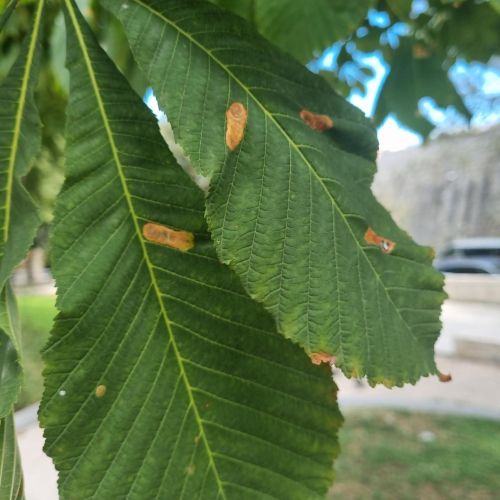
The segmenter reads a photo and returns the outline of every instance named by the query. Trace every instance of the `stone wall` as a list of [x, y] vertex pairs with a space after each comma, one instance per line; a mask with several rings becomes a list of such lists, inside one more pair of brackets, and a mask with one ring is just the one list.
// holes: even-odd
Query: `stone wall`
[[407, 149], [403, 151], [381, 153], [379, 160], [379, 170], [374, 181], [374, 191], [378, 198], [392, 213], [396, 221], [409, 232], [420, 243], [434, 246], [438, 249], [451, 239], [462, 237], [485, 236], [500, 236], [500, 125], [487, 130], [438, 138], [423, 146]]

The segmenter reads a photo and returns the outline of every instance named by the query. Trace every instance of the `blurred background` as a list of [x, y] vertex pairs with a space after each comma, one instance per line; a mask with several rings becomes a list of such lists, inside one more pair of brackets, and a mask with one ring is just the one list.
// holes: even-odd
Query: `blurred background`
[[[436, 348], [439, 369], [453, 378], [445, 385], [436, 379], [423, 379], [415, 387], [370, 389], [363, 381], [346, 380], [340, 373], [333, 373], [339, 388], [339, 402], [347, 420], [340, 434], [343, 451], [336, 464], [337, 480], [330, 493], [333, 499], [500, 499], [500, 2], [496, 0], [306, 0], [213, 0], [251, 21], [261, 34], [316, 72], [322, 74], [338, 92], [364, 111], [378, 129], [380, 147], [374, 192], [395, 218], [420, 243], [433, 246], [437, 250], [436, 267], [445, 273], [448, 298], [443, 311], [443, 331]], [[40, 350], [46, 342], [56, 310], [47, 243], [54, 200], [63, 180], [64, 115], [69, 79], [65, 70], [64, 22], [57, 2], [50, 7], [45, 37], [43, 71], [36, 97], [44, 125], [42, 151], [24, 182], [41, 208], [43, 222], [28, 258], [18, 269], [13, 279], [20, 301], [26, 383], [17, 404], [16, 420], [26, 480], [27, 500], [52, 500], [57, 498], [56, 476], [49, 459], [42, 454], [43, 438], [35, 420], [42, 389]], [[134, 63], [118, 22], [91, 0], [78, 1], [100, 41], [139, 94], [154, 108], [154, 101]], [[0, 36], [0, 80], [10, 68], [31, 20], [33, 2], [28, 1], [21, 4]], [[0, 12], [6, 1], [0, 0]]]

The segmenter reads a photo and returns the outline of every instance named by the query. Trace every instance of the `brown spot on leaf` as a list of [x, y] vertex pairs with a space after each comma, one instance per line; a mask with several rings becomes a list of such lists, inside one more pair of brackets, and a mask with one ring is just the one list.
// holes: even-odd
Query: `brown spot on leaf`
[[319, 131], [324, 131], [333, 128], [333, 120], [329, 116], [321, 114], [317, 114], [305, 109], [300, 112], [300, 117], [308, 126], [314, 130]]
[[185, 470], [186, 471], [186, 475], [191, 476], [193, 475], [195, 471], [195, 467], [192, 463], [188, 465]]
[[95, 392], [95, 396], [98, 398], [102, 398], [106, 393], [107, 388], [106, 387], [105, 385], [99, 385], [98, 387], [97, 385]]
[[333, 356], [326, 353], [321, 352], [319, 353], [312, 353], [310, 356], [312, 363], [316, 365], [320, 365], [322, 363], [326, 363], [333, 364], [336, 362], [336, 358]]
[[226, 113], [226, 144], [231, 151], [235, 150], [241, 142], [244, 136], [248, 113], [244, 105], [238, 102], [233, 102], [229, 107]]
[[431, 53], [427, 47], [425, 45], [421, 44], [417, 44], [413, 46], [413, 55], [415, 59], [424, 59], [430, 57]]
[[388, 254], [394, 250], [396, 243], [390, 240], [378, 235], [372, 228], [368, 228], [365, 233], [364, 237], [365, 241], [369, 244], [373, 244], [379, 246], [382, 252]]
[[444, 383], [449, 382], [453, 379], [452, 378], [451, 374], [445, 374], [440, 372], [439, 371], [438, 376], [439, 381]]
[[194, 235], [189, 232], [176, 230], [169, 228], [169, 227], [154, 223], [146, 223], [143, 227], [143, 236], [149, 241], [170, 247], [182, 251], [190, 250], [194, 245]]

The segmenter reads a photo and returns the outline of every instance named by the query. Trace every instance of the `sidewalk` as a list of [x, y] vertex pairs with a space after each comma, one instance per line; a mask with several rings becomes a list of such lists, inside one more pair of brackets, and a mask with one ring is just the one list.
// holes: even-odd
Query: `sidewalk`
[[488, 303], [451, 301], [447, 300], [444, 305], [442, 315], [443, 329], [435, 348], [438, 354], [454, 355], [465, 358], [500, 362], [500, 304]]
[[58, 500], [57, 485], [57, 473], [50, 459], [43, 452], [43, 434], [37, 423], [36, 417], [37, 405], [33, 405], [16, 413], [15, 420], [18, 444], [20, 452], [24, 478], [25, 500]]

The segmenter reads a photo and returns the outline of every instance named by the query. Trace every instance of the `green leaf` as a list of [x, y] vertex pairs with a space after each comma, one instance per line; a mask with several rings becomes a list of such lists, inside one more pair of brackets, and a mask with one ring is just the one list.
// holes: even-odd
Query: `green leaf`
[[20, 327], [18, 320], [16, 302], [10, 284], [6, 284], [0, 295], [0, 419], [9, 414], [17, 398], [20, 388], [22, 380], [22, 371], [19, 357], [21, 352], [19, 335]]
[[[441, 274], [433, 269], [431, 249], [417, 246], [378, 203], [369, 189], [376, 166], [366, 159], [375, 155], [376, 134], [361, 112], [339, 97], [322, 78], [314, 75], [256, 35], [243, 21], [206, 3], [189, 1], [104, 0], [104, 5], [109, 7], [122, 21], [138, 64], [149, 78], [162, 109], [166, 111], [177, 139], [198, 171], [212, 178], [205, 212], [220, 258], [237, 271], [250, 295], [263, 304], [277, 319], [279, 332], [301, 344], [309, 354], [335, 355], [337, 364], [348, 376], [368, 376], [371, 383], [401, 384], [436, 371], [432, 347], [441, 329], [439, 319], [443, 281]], [[232, 152], [226, 145], [226, 111], [233, 101], [243, 104], [249, 112], [243, 141]], [[302, 109], [326, 115], [333, 120], [333, 128], [322, 133], [312, 129], [299, 118]], [[389, 254], [364, 238], [370, 228], [387, 240], [395, 242], [395, 249]]]
[[500, 13], [500, 0], [490, 0], [490, 3], [493, 8], [499, 13]]
[[286, 0], [215, 0], [214, 2], [229, 9], [253, 23], [256, 28], [263, 36], [300, 61], [306, 63], [336, 42], [350, 35], [360, 24], [366, 15], [369, 8], [375, 4], [374, 0], [364, 0], [353, 2], [349, 0], [317, 0], [313, 5], [308, 1]]
[[33, 95], [39, 63], [40, 31], [44, 1], [38, 4], [31, 32], [24, 41], [18, 58], [0, 87], [0, 277], [0, 419], [10, 412], [19, 392], [22, 376], [20, 361], [19, 328], [15, 300], [8, 279], [15, 267], [24, 257], [32, 241], [38, 221], [35, 209], [26, 191], [21, 183], [21, 177], [25, 175], [39, 147], [40, 141], [40, 129]]
[[1, 4], [0, 5], [3, 9], [3, 10], [0, 15], [0, 32], [2, 31], [5, 25], [9, 19], [17, 4], [17, 0], [10, 0], [3, 8]]
[[22, 474], [13, 421], [13, 405], [18, 396], [22, 379], [22, 372], [18, 356], [20, 349], [18, 337], [19, 329], [15, 300], [10, 286], [7, 282], [0, 296], [0, 500], [15, 500], [23, 498]]
[[479, 2], [468, 0], [463, 2], [442, 6], [429, 20], [427, 36], [430, 35], [434, 44], [445, 49], [448, 56], [464, 58], [469, 61], [479, 61], [487, 63], [494, 54], [498, 54], [498, 48], [500, 44], [500, 13], [497, 2]]
[[28, 171], [40, 147], [40, 123], [34, 100], [34, 91], [40, 64], [40, 35], [42, 23], [42, 15], [44, 2], [40, 0], [35, 14], [32, 30], [24, 41], [18, 58], [0, 87], [0, 289], [2, 289], [14, 268], [23, 258], [32, 243], [39, 219], [31, 198], [23, 186], [21, 179]]
[[[12, 409], [20, 389], [22, 374], [20, 361], [19, 328], [15, 300], [8, 280], [14, 268], [23, 258], [32, 242], [38, 222], [36, 211], [31, 199], [22, 185], [21, 179], [27, 172], [40, 146], [40, 129], [37, 111], [34, 105], [34, 91], [39, 65], [40, 35], [44, 2], [40, 0], [35, 13], [32, 29], [24, 41], [18, 57], [0, 87], [0, 359], [0, 499], [23, 499], [22, 477], [13, 424]], [[2, 28], [15, 6], [15, 1], [7, 5], [0, 22]]]
[[[53, 267], [57, 283], [59, 312], [45, 354], [45, 388], [39, 420], [45, 429], [46, 449], [58, 469], [61, 498], [207, 499], [212, 498], [320, 498], [332, 482], [332, 460], [338, 449], [336, 434], [341, 421], [330, 371], [314, 368], [301, 350], [274, 332], [272, 319], [242, 291], [238, 278], [218, 262], [203, 220], [203, 194], [177, 165], [158, 131], [157, 122], [98, 46], [73, 3], [65, 2], [68, 36], [68, 68], [70, 72], [70, 97], [67, 113], [67, 180], [57, 202], [52, 242]], [[147, 222], [195, 234], [195, 247], [185, 252], [149, 241], [143, 235]]]
[[23, 487], [22, 474], [20, 464], [20, 459], [15, 437], [15, 431], [12, 412], [8, 415], [0, 420], [0, 498], [3, 500], [20, 500], [24, 498], [23, 493]]
[[400, 47], [395, 51], [390, 72], [385, 81], [380, 92], [376, 105], [374, 120], [377, 125], [381, 124], [390, 113], [394, 114], [397, 119], [404, 125], [427, 137], [434, 127], [430, 122], [419, 113], [418, 105], [421, 98], [426, 97], [431, 97], [436, 101], [437, 105], [442, 107], [453, 106], [469, 120], [472, 116], [465, 106], [462, 99], [448, 78], [447, 73], [443, 68], [443, 58], [420, 43], [405, 39], [401, 39]]
[[387, 0], [388, 7], [400, 20], [405, 21], [409, 21], [412, 8], [412, 0]]

